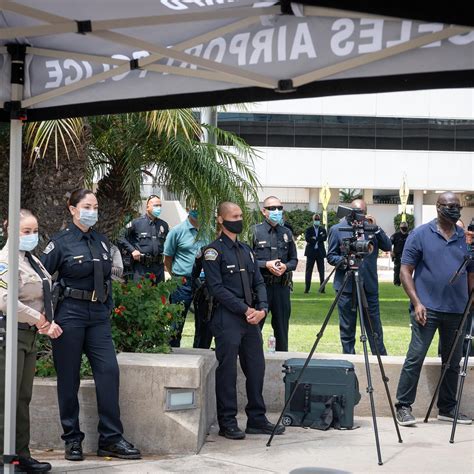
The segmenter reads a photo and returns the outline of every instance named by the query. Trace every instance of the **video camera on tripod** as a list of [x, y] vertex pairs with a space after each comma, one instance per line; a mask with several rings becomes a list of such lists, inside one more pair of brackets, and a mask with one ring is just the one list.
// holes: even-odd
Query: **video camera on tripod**
[[365, 239], [365, 234], [369, 233], [369, 239], [379, 230], [378, 226], [370, 224], [366, 218], [364, 213], [361, 209], [338, 206], [337, 213], [337, 218], [345, 218], [349, 225], [348, 227], [340, 227], [338, 231], [352, 233], [350, 237], [342, 238], [341, 253], [345, 260], [346, 267], [353, 268], [358, 266], [363, 258], [373, 252], [374, 246], [371, 241]]

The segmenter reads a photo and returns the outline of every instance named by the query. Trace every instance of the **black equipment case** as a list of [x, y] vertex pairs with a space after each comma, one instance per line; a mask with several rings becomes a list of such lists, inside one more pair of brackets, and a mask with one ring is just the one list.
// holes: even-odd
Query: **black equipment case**
[[[286, 426], [302, 426], [325, 430], [332, 426], [339, 429], [352, 429], [354, 421], [354, 408], [360, 400], [359, 387], [353, 364], [345, 360], [333, 360], [319, 359], [310, 361], [303, 374], [296, 392], [282, 419], [282, 424]], [[288, 400], [306, 359], [293, 358], [284, 362], [285, 401]]]

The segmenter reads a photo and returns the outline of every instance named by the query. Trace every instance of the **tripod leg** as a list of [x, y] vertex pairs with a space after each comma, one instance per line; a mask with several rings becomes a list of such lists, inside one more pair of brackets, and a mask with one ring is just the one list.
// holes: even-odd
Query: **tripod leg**
[[442, 382], [449, 368], [451, 360], [455, 351], [460, 336], [465, 325], [472, 305], [474, 301], [474, 290], [471, 290], [470, 294], [469, 299], [462, 317], [457, 329], [455, 335], [448, 357], [446, 361], [443, 365], [441, 374], [427, 412], [425, 417], [424, 422], [427, 423], [432, 409], [439, 392]]
[[399, 427], [397, 422], [396, 417], [395, 411], [390, 392], [388, 384], [389, 379], [386, 375], [382, 361], [379, 348], [378, 341], [378, 333], [374, 332], [369, 310], [367, 298], [362, 284], [360, 291], [362, 298], [362, 304], [369, 326], [370, 331], [373, 336], [376, 355], [379, 367], [384, 385], [392, 416], [395, 427], [397, 434], [399, 443], [403, 443]]
[[282, 419], [296, 392], [303, 374], [307, 367], [320, 341], [329, 322], [331, 316], [340, 298], [349, 278], [350, 272], [347, 272], [344, 278], [342, 285], [335, 298], [329, 310], [317, 335], [316, 339], [308, 356], [296, 380], [293, 388], [288, 399], [286, 401], [282, 411], [266, 445], [268, 447], [270, 447], [277, 428], [281, 422]]
[[378, 465], [383, 465], [378, 430], [373, 393], [373, 389], [371, 375], [369, 357], [368, 359], [367, 340], [367, 336], [364, 321], [364, 310], [362, 304], [361, 286], [359, 278], [358, 271], [355, 271], [355, 283], [356, 287], [358, 304], [361, 333], [360, 339], [363, 346], [364, 357], [367, 379], [367, 391], [369, 395], [375, 437], [378, 460]]
[[471, 328], [469, 328], [466, 333], [466, 338], [468, 341], [466, 353], [464, 358], [464, 362], [459, 375], [459, 381], [458, 388], [456, 396], [456, 402], [453, 422], [450, 440], [450, 443], [454, 443], [454, 438], [457, 425], [457, 421], [461, 402], [464, 383], [467, 373], [469, 358], [470, 353], [472, 345], [472, 341]]

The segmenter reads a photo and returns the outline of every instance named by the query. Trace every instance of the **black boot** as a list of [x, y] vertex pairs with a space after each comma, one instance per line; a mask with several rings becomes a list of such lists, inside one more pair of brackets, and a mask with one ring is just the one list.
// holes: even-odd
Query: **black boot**
[[27, 457], [19, 456], [19, 463], [15, 467], [15, 472], [22, 472], [31, 473], [35, 472], [38, 473], [43, 472], [47, 472], [51, 470], [51, 464], [46, 462], [41, 462], [31, 457]]
[[71, 461], [80, 461], [84, 460], [81, 441], [77, 440], [72, 440], [74, 441], [66, 442], [65, 447], [65, 459]]
[[103, 457], [116, 457], [122, 459], [141, 459], [141, 455], [140, 451], [136, 448], [129, 442], [122, 438], [121, 440], [115, 443], [108, 445], [100, 446], [97, 452], [97, 455]]

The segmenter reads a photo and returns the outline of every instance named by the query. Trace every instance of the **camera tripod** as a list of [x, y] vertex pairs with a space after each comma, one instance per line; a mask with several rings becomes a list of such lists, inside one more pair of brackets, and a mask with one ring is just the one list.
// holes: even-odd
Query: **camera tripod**
[[[466, 352], [463, 365], [459, 373], [458, 380], [458, 385], [456, 395], [456, 401], [450, 439], [449, 443], [454, 443], [454, 439], [457, 425], [457, 420], [459, 413], [465, 379], [467, 375], [467, 371], [470, 353], [472, 345], [472, 327], [473, 321], [470, 326], [466, 324], [471, 308], [474, 303], [474, 289], [470, 291], [469, 298], [462, 317], [455, 334], [454, 340], [450, 349], [446, 362], [443, 364], [441, 374], [427, 412], [424, 421], [427, 424], [432, 409], [451, 361], [464, 328], [464, 338], [467, 342]], [[469, 254], [464, 259], [462, 264], [448, 283], [453, 284], [467, 267], [470, 262], [474, 261], [474, 254]]]
[[381, 453], [375, 408], [371, 373], [367, 345], [366, 321], [368, 321], [370, 331], [374, 338], [374, 346], [387, 397], [398, 438], [399, 443], [403, 442], [398, 425], [388, 385], [389, 380], [385, 373], [378, 345], [378, 334], [374, 333], [369, 313], [367, 301], [362, 281], [359, 276], [359, 262], [363, 259], [360, 257], [352, 258], [345, 256], [336, 266], [320, 287], [319, 291], [321, 293], [334, 272], [345, 263], [348, 267], [344, 279], [316, 337], [315, 341], [307, 358], [295, 382], [289, 397], [286, 401], [283, 409], [267, 443], [267, 447], [270, 446], [277, 429], [298, 388], [303, 375], [321, 339], [328, 324], [332, 314], [349, 280], [352, 279], [353, 284], [352, 286], [353, 296], [357, 304], [361, 332], [360, 339], [363, 346], [364, 358], [367, 380], [367, 392], [369, 396], [378, 461], [379, 466], [383, 464]]

